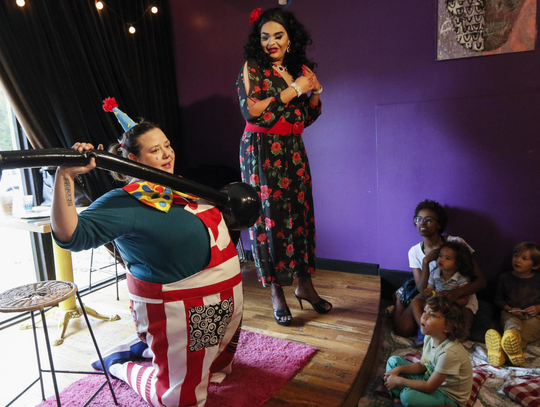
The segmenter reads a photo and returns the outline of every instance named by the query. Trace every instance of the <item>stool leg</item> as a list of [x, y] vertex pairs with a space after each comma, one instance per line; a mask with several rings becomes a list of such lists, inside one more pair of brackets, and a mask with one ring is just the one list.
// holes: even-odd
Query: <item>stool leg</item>
[[117, 245], [113, 244], [113, 248], [115, 267], [116, 286], [117, 301], [119, 301], [119, 295], [118, 278], [118, 270], [117, 268], [118, 264], [117, 257], [116, 246]]
[[[103, 368], [105, 365], [100, 351], [92, 329], [90, 323], [89, 319], [85, 310], [85, 308], [79, 293], [77, 289], [76, 295], [78, 300], [91, 336], [93, 342], [100, 361]], [[113, 398], [115, 405], [119, 405], [118, 404], [107, 369], [103, 370], [105, 376]]]
[[44, 330], [44, 334], [46, 342], [49, 360], [51, 373], [56, 397], [57, 405], [59, 407], [61, 407], [60, 397], [56, 377], [52, 355], [51, 344], [50, 345], [48, 330], [46, 320], [45, 312], [40, 308], [42, 323]]
[[33, 332], [35, 346], [39, 377], [36, 379], [13, 399], [9, 403], [4, 406], [8, 407], [12, 405], [24, 394], [38, 381], [40, 382], [42, 398], [43, 401], [45, 401], [45, 396], [42, 371], [43, 372], [41, 365], [37, 335], [36, 323], [34, 314], [34, 310], [29, 311], [31, 316]]
[[90, 266], [89, 271], [89, 286], [90, 290], [92, 288], [91, 281], [92, 279], [91, 274], [93, 271], [93, 259], [94, 249], [92, 249], [91, 252]]
[[34, 340], [36, 352], [37, 361], [39, 374], [39, 378], [41, 389], [42, 396], [42, 400], [45, 400], [44, 384], [43, 383], [42, 368], [40, 359], [38, 341], [37, 337], [36, 324], [34, 314], [34, 310], [30, 311], [32, 323]]

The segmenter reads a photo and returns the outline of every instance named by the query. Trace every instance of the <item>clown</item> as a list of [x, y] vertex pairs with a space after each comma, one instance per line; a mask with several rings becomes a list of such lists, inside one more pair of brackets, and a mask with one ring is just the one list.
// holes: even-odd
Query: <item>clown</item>
[[[128, 267], [127, 279], [131, 308], [138, 333], [105, 354], [103, 367], [99, 361], [92, 364], [95, 369], [107, 369], [114, 376], [125, 381], [148, 403], [155, 406], [205, 406], [209, 382], [221, 382], [231, 370], [241, 325], [243, 305], [242, 281], [237, 253], [220, 211], [206, 202], [153, 183], [114, 174], [115, 178], [129, 183], [123, 188], [112, 190], [94, 202], [87, 210], [78, 215], [71, 199], [75, 176], [91, 171], [96, 165], [94, 157], [88, 165], [75, 167], [63, 166], [58, 168], [54, 192], [51, 221], [54, 237], [59, 246], [72, 251], [86, 250], [114, 240]], [[110, 147], [109, 151], [145, 165], [174, 174], [175, 155], [169, 140], [157, 126], [145, 121], [136, 123], [119, 110], [113, 98], [106, 98], [104, 110], [114, 112], [125, 131], [121, 140]], [[73, 148], [81, 152], [94, 149], [93, 144], [76, 143]], [[137, 358], [152, 358], [152, 366], [143, 366], [134, 362]]]

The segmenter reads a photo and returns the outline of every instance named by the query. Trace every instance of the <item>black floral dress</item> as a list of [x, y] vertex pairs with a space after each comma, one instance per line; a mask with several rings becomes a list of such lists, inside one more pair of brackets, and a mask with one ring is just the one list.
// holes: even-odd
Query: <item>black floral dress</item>
[[[288, 87], [284, 78], [274, 69], [262, 69], [255, 60], [248, 60], [248, 78], [244, 78], [244, 68], [242, 67], [236, 84], [242, 113], [247, 122], [240, 144], [240, 164], [243, 181], [253, 186], [260, 195], [262, 203], [261, 216], [249, 231], [252, 250], [260, 281], [265, 285], [273, 282], [278, 285], [290, 285], [299, 273], [315, 273], [315, 243], [316, 239], [310, 167], [302, 137], [303, 128], [313, 123], [321, 113], [321, 103], [315, 106], [311, 105], [307, 94], [295, 98], [287, 104], [282, 103], [279, 97], [273, 99], [265, 111], [258, 118], [250, 115], [247, 102], [248, 97], [256, 102], [277, 95]], [[245, 80], [249, 80], [249, 95], [246, 94]]]

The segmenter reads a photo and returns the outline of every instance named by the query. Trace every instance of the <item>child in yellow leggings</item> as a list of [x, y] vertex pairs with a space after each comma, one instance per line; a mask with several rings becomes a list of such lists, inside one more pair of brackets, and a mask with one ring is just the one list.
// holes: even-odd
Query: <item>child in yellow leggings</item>
[[523, 242], [514, 247], [512, 264], [513, 270], [500, 276], [495, 297], [495, 303], [501, 310], [501, 323], [504, 333], [502, 338], [497, 330], [491, 329], [486, 332], [485, 340], [488, 351], [489, 363], [496, 367], [504, 364], [507, 356], [513, 365], [520, 366], [525, 362], [523, 351], [529, 343], [540, 339], [540, 273], [535, 272], [540, 268], [540, 245], [530, 242]]

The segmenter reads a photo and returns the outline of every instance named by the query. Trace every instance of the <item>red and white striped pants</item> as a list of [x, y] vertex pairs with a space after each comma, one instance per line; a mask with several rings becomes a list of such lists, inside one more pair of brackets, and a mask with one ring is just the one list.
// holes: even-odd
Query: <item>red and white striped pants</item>
[[124, 363], [122, 378], [152, 406], [205, 406], [208, 386], [212, 377], [212, 381], [221, 381], [231, 370], [241, 325], [243, 306], [243, 288], [238, 258], [235, 256], [216, 267], [204, 270], [179, 282], [164, 285], [145, 282], [134, 277], [128, 273], [128, 286], [132, 306], [139, 334], [145, 335], [149, 347], [153, 354], [153, 366], [145, 367], [132, 362]]

